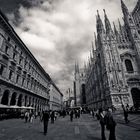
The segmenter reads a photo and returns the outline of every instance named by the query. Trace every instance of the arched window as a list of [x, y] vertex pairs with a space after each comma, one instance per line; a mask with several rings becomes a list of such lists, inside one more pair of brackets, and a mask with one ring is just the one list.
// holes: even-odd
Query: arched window
[[10, 105], [16, 105], [16, 99], [17, 93], [14, 92], [12, 95], [10, 103]]
[[4, 92], [1, 100], [1, 104], [8, 105], [9, 97], [9, 91], [7, 90], [5, 91]]
[[18, 106], [22, 106], [22, 94], [20, 94], [18, 98], [18, 103], [17, 104]]
[[134, 71], [131, 60], [126, 59], [125, 62], [126, 69], [128, 73], [133, 73]]

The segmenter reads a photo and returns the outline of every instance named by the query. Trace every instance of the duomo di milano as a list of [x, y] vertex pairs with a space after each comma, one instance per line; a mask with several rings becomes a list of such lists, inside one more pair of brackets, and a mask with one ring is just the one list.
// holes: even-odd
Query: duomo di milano
[[[96, 24], [97, 28], [97, 33], [95, 36], [95, 45], [92, 50], [93, 54], [89, 62], [88, 66], [86, 66], [85, 72], [86, 78], [85, 83], [86, 105], [90, 108], [97, 108], [102, 107], [104, 108], [113, 106], [116, 108], [121, 108], [122, 105], [127, 105], [131, 106], [140, 107], [140, 0], [137, 3], [131, 14], [123, 1], [121, 0], [121, 4], [123, 15], [124, 25], [119, 24], [119, 29], [117, 30], [114, 23], [114, 27], [112, 27], [110, 22], [104, 9], [104, 15], [105, 27], [103, 24], [98, 11], [96, 16], [97, 22]], [[115, 12], [114, 15], [115, 17]]]
[[84, 72], [79, 69], [78, 65], [76, 65], [75, 72], [75, 90], [77, 99], [76, 100], [76, 104], [85, 106], [85, 105], [89, 108], [93, 108], [97, 109], [101, 107], [105, 108], [109, 107], [113, 107], [121, 109], [123, 104], [125, 107], [128, 103], [129, 107], [133, 106], [137, 108], [140, 107], [140, 0], [137, 3], [131, 14], [123, 1], [121, 0], [121, 5], [123, 14], [124, 24], [123, 26], [119, 21], [119, 29], [117, 30], [116, 26], [112, 27], [110, 22], [104, 9], [104, 15], [105, 27], [97, 10], [96, 22], [97, 34], [95, 34], [95, 46], [92, 42], [92, 53], [89, 60], [88, 64], [84, 67]]

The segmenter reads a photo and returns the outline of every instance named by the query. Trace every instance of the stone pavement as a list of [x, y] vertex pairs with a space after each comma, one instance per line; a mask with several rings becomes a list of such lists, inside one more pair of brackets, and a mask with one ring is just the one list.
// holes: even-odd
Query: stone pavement
[[[69, 117], [70, 116], [68, 116], [64, 118], [57, 118], [59, 119], [55, 121], [55, 124], [51, 124], [49, 123], [48, 133], [45, 137], [43, 134], [43, 128], [42, 123], [38, 120], [40, 119], [36, 119], [33, 124], [28, 123], [24, 123], [24, 120], [19, 119], [15, 119], [0, 121], [0, 140], [101, 140], [100, 135], [100, 126], [98, 121], [87, 114], [83, 114], [80, 119], [76, 119], [75, 118], [73, 122], [70, 122]], [[116, 129], [117, 140], [140, 140], [140, 130], [129, 126], [127, 126], [124, 124], [119, 124], [118, 122]], [[107, 138], [109, 133], [107, 130], [106, 133]]]
[[123, 124], [124, 124], [126, 125], [140, 130], [140, 114], [128, 114], [128, 118], [129, 122], [128, 124], [125, 124], [124, 118], [124, 116], [123, 112], [118, 113], [114, 114], [114, 118], [116, 119], [118, 123]]

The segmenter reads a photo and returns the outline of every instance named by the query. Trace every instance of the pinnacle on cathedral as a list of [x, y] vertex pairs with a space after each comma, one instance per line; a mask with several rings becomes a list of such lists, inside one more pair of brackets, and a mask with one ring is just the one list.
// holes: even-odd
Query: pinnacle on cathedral
[[103, 24], [99, 14], [99, 11], [97, 10], [96, 23], [97, 30], [97, 34], [104, 33], [105, 32]]
[[78, 62], [75, 62], [75, 73], [78, 73], [79, 71], [79, 66]]
[[117, 38], [118, 36], [118, 31], [117, 31], [115, 23], [113, 21], [114, 31], [115, 34]]
[[106, 34], [110, 34], [112, 31], [111, 25], [106, 13], [105, 9], [103, 9], [104, 12], [105, 22]]
[[122, 11], [124, 15], [128, 15], [129, 13], [128, 9], [124, 2], [122, 1], [124, 0], [121, 0], [121, 3]]

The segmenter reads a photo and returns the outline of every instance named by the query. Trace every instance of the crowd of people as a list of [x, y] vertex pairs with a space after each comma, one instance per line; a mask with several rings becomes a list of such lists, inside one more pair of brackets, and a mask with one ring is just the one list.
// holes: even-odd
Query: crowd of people
[[[34, 119], [39, 118], [42, 123], [43, 121], [44, 131], [44, 135], [48, 134], [47, 133], [48, 127], [48, 123], [50, 119], [51, 124], [55, 124], [54, 123], [57, 119], [59, 117], [65, 118], [66, 115], [69, 115], [70, 121], [73, 122], [73, 119], [79, 119], [82, 113], [89, 113], [93, 116], [92, 117], [98, 120], [100, 125], [101, 131], [101, 136], [102, 140], [106, 140], [106, 136], [105, 133], [107, 129], [110, 133], [109, 136], [109, 140], [116, 140], [115, 129], [117, 124], [112, 114], [115, 110], [111, 108], [104, 110], [101, 108], [97, 110], [95, 109], [91, 110], [93, 109], [82, 110], [77, 108], [73, 109], [64, 110], [56, 111], [49, 111], [35, 112], [35, 110], [26, 110], [23, 115], [23, 113], [17, 113], [16, 115], [21, 117], [25, 119], [25, 123], [33, 123], [34, 121]], [[125, 123], [129, 123], [128, 116], [129, 106], [127, 105], [126, 107], [122, 106], [124, 117], [124, 119]], [[13, 114], [13, 112], [10, 113]], [[22, 117], [21, 116], [22, 114]]]

